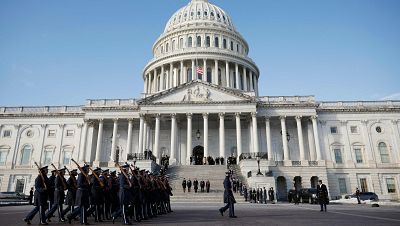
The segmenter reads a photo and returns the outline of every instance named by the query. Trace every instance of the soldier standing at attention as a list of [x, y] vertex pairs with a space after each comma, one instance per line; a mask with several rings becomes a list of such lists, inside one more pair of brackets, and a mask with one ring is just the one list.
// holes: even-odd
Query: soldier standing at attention
[[186, 182], [185, 177], [182, 182], [182, 186], [184, 194], [186, 191]]
[[223, 214], [229, 207], [229, 217], [231, 218], [235, 218], [238, 216], [235, 216], [234, 211], [234, 203], [236, 203], [236, 201], [233, 195], [232, 188], [232, 184], [230, 178], [230, 173], [228, 172], [226, 172], [226, 176], [224, 182], [223, 181], [224, 187], [224, 203], [228, 203], [225, 206], [219, 209], [220, 214], [223, 216]]
[[275, 197], [273, 187], [271, 187], [268, 192], [269, 199], [271, 203], [274, 203], [274, 195]]
[[205, 183], [204, 180], [201, 180], [200, 184], [201, 192], [204, 192]]
[[319, 180], [319, 185], [317, 187], [317, 195], [320, 205], [321, 209], [320, 210], [321, 212], [324, 211], [326, 212], [327, 210], [326, 205], [328, 198], [328, 193], [326, 185], [322, 183], [322, 180]]
[[197, 193], [199, 183], [197, 179], [195, 177], [195, 181], [194, 179], [193, 184], [195, 193]]
[[209, 193], [210, 191], [210, 183], [208, 179], [206, 182], [206, 192]]
[[356, 192], [355, 192], [358, 203], [359, 204], [361, 204], [360, 199], [360, 192], [358, 188], [356, 188]]
[[190, 179], [190, 177], [187, 182], [188, 193], [189, 191], [190, 193], [191, 189], [192, 183]]
[[48, 184], [48, 177], [47, 179], [48, 167], [47, 166], [40, 168], [39, 173], [35, 180], [35, 185], [34, 204], [35, 208], [24, 218], [24, 221], [29, 225], [32, 223], [30, 222], [39, 211], [40, 217], [40, 224], [45, 225], [49, 225], [46, 221], [45, 212], [46, 206], [47, 208], [48, 192], [47, 188]]

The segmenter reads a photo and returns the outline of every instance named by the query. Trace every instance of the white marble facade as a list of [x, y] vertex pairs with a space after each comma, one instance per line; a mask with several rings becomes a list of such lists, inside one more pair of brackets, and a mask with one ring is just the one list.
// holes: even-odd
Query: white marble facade
[[[143, 70], [144, 94], [140, 99], [114, 100], [88, 100], [84, 106], [22, 107], [0, 107], [0, 191], [17, 191], [28, 192], [36, 175], [34, 161], [43, 164], [53, 163], [58, 167], [73, 167], [70, 158], [104, 167], [113, 167], [115, 161], [124, 162], [129, 154], [141, 154], [148, 148], [159, 160], [162, 155], [169, 155], [171, 165], [187, 165], [195, 147], [200, 146], [206, 156], [219, 157], [239, 156], [243, 153], [261, 153], [265, 157], [260, 164], [263, 172], [270, 171], [275, 181], [275, 185], [282, 195], [294, 185], [294, 178], [299, 175], [302, 187], [311, 187], [316, 178], [324, 180], [328, 186], [331, 198], [354, 192], [356, 187], [375, 192], [383, 199], [399, 199], [400, 175], [400, 101], [319, 102], [312, 96], [298, 96], [274, 97], [258, 95], [258, 80], [260, 73], [256, 65], [248, 56], [249, 46], [233, 25], [231, 18], [221, 9], [205, 0], [192, 0], [189, 4], [176, 12], [168, 23], [164, 32], [153, 46], [154, 57]], [[240, 165], [243, 173], [256, 170], [254, 160], [241, 160]], [[207, 77], [196, 73], [197, 67], [207, 72]]]

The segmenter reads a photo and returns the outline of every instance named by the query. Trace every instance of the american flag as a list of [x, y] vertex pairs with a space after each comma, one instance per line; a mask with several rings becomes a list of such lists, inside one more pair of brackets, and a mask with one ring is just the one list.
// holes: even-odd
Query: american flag
[[196, 70], [197, 74], [201, 74], [202, 76], [204, 74], [203, 69], [202, 67], [198, 66], [197, 66]]

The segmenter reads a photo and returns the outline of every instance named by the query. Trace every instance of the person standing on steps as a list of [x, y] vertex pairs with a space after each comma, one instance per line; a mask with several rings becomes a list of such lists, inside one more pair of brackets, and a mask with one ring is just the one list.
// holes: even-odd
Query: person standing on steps
[[206, 182], [206, 192], [209, 193], [210, 191], [210, 183], [208, 179]]
[[193, 182], [194, 190], [196, 194], [197, 192], [199, 183], [196, 177], [195, 180]]
[[189, 193], [191, 191], [192, 181], [191, 183], [190, 177], [187, 181], [187, 185], [188, 191]]
[[186, 188], [187, 182], [186, 184], [186, 179], [184, 178], [182, 182], [182, 186], [184, 194], [186, 192]]
[[228, 203], [225, 206], [220, 208], [219, 211], [222, 216], [223, 216], [223, 214], [228, 208], [229, 210], [229, 217], [231, 218], [235, 218], [238, 216], [235, 216], [234, 211], [234, 203], [236, 203], [236, 201], [233, 195], [232, 188], [232, 184], [230, 178], [230, 173], [228, 172], [226, 172], [226, 176], [224, 182], [223, 181], [224, 187], [224, 203]]
[[201, 180], [200, 184], [201, 192], [204, 192], [205, 183], [204, 180]]

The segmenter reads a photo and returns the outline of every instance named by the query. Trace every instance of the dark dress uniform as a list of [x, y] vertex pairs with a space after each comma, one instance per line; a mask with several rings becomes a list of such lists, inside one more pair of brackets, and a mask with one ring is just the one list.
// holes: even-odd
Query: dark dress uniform
[[186, 186], [187, 184], [185, 178], [182, 182], [182, 186], [184, 194], [186, 191]]
[[55, 172], [53, 169], [52, 174], [48, 179], [49, 180], [48, 193], [49, 209], [51, 208], [54, 203], [54, 199], [55, 183], [56, 175], [55, 177]]
[[272, 204], [274, 202], [274, 198], [275, 198], [273, 187], [272, 189], [272, 186], [268, 192], [269, 199], [271, 202]]
[[59, 222], [63, 222], [65, 221], [63, 213], [63, 207], [65, 196], [64, 188], [64, 184], [66, 185], [67, 183], [63, 175], [63, 170], [58, 171], [61, 173], [61, 178], [58, 174], [55, 180], [54, 200], [54, 202], [51, 208], [47, 213], [45, 218], [50, 220], [50, 219], [56, 211], [58, 211], [59, 221]]
[[197, 179], [196, 178], [193, 182], [193, 185], [195, 193], [197, 193], [199, 183]]
[[202, 180], [200, 183], [201, 192], [204, 192], [205, 182]]
[[74, 209], [76, 196], [77, 188], [77, 184], [75, 176], [76, 176], [76, 170], [72, 170], [71, 173], [73, 173], [71, 174], [67, 181], [67, 185], [68, 189], [65, 201], [65, 203], [67, 206], [67, 207], [64, 211], [64, 217], [68, 212], [72, 212]]
[[228, 172], [223, 183], [224, 185], [224, 203], [228, 203], [225, 206], [219, 209], [219, 213], [220, 212], [222, 216], [224, 212], [229, 208], [229, 217], [233, 218], [237, 218], [236, 217], [234, 213], [234, 203], [236, 203], [236, 201], [233, 195], [232, 188], [232, 184], [229, 177], [230, 177]]
[[47, 200], [48, 202], [48, 191], [45, 187], [45, 183], [47, 187], [49, 186], [49, 182], [47, 176], [46, 177], [47, 171], [47, 166], [40, 169], [44, 179], [44, 181], [43, 182], [42, 176], [38, 175], [35, 180], [34, 204], [35, 208], [24, 218], [24, 221], [28, 224], [30, 224], [30, 222], [39, 211], [40, 217], [40, 224], [47, 225], [45, 214], [45, 211], [48, 205]]
[[[82, 172], [78, 174], [77, 185], [78, 188], [76, 194], [75, 205], [78, 206], [68, 217], [69, 222], [80, 214], [80, 223], [83, 224], [88, 224], [87, 219], [87, 209], [89, 206], [89, 200], [90, 186], [85, 176]], [[85, 171], [85, 175], [88, 171], [88, 168], [89, 167], [85, 166], [81, 168]]]
[[321, 182], [323, 181], [320, 181], [320, 185], [317, 186], [317, 195], [319, 202], [321, 208], [320, 211], [324, 211], [324, 209], [326, 213], [327, 209], [326, 206], [328, 199], [328, 191], [326, 185]]
[[[95, 221], [97, 222], [101, 222], [101, 213], [100, 209], [104, 202], [103, 188], [101, 185], [100, 181], [93, 175], [91, 179], [91, 205], [94, 206], [95, 216]], [[94, 173], [98, 174], [101, 170], [102, 169], [98, 168], [94, 170]]]
[[206, 182], [206, 192], [209, 193], [210, 189], [210, 183], [208, 179]]
[[190, 179], [187, 181], [187, 184], [188, 192], [192, 191], [191, 190], [192, 183]]
[[[125, 225], [129, 225], [131, 224], [129, 221], [127, 212], [128, 208], [132, 201], [131, 196], [131, 188], [128, 179], [130, 178], [126, 178], [124, 174], [121, 173], [119, 177], [119, 184], [120, 188], [119, 191], [119, 198], [121, 207], [118, 211], [114, 213], [113, 218], [113, 222], [114, 222], [116, 218], [122, 214], [124, 222]], [[122, 167], [126, 169], [130, 165], [126, 165]]]

